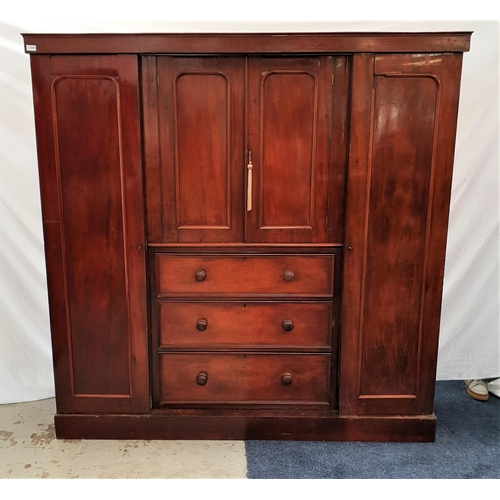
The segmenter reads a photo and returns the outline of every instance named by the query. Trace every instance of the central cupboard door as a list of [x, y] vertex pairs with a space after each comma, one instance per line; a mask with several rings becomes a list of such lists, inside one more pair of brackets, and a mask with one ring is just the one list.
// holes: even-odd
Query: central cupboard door
[[[150, 202], [149, 239], [151, 243], [327, 243], [330, 148], [334, 61], [333, 57], [172, 57], [157, 57], [156, 99], [158, 112], [158, 159], [157, 181], [150, 189], [154, 194]], [[147, 58], [145, 66], [147, 72], [153, 58]], [[154, 218], [155, 207], [159, 207], [160, 215]], [[146, 88], [146, 100], [151, 97]]]
[[248, 66], [247, 152], [253, 162], [251, 190], [247, 184], [246, 242], [288, 243], [306, 243], [327, 242], [328, 191], [333, 62], [333, 57], [281, 58], [251, 57]]

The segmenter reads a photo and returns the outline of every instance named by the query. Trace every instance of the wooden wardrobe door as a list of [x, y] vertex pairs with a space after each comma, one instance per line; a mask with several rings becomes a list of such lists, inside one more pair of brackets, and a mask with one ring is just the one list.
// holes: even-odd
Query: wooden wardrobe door
[[148, 379], [144, 217], [142, 184], [137, 57], [132, 56], [32, 56], [32, 64], [40, 180], [58, 413], [144, 413], [149, 409], [149, 384]]
[[340, 406], [342, 414], [376, 415], [432, 414], [447, 226], [462, 54], [456, 54], [361, 54], [354, 56], [350, 162], [348, 180], [342, 323], [342, 365], [340, 375]]
[[149, 242], [213, 242], [222, 243], [243, 241], [243, 178], [244, 166], [243, 149], [244, 127], [244, 59], [239, 57], [165, 57], [157, 58], [158, 76], [157, 82], [159, 127], [159, 168], [151, 181], [155, 182], [149, 204], [160, 209], [164, 229], [150, 228]]
[[246, 242], [293, 243], [321, 243], [327, 241], [328, 192], [334, 61], [332, 56], [316, 57], [249, 57], [248, 88], [248, 119], [247, 164], [251, 153], [252, 169], [252, 188], [250, 193], [247, 173], [247, 197], [251, 198], [251, 206], [246, 207]]

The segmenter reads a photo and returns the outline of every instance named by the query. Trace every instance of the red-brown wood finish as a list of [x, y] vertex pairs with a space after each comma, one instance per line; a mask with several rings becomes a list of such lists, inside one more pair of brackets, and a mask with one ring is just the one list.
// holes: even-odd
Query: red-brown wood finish
[[[257, 246], [258, 255], [236, 254], [208, 255], [177, 253], [152, 252], [151, 264], [157, 269], [156, 282], [157, 295], [151, 297], [152, 303], [153, 342], [158, 348], [158, 354], [153, 359], [153, 403], [153, 407], [184, 407], [199, 403], [196, 394], [205, 395], [204, 405], [259, 404], [280, 404], [280, 397], [289, 404], [317, 404], [330, 405], [334, 412], [336, 396], [336, 379], [330, 375], [337, 370], [337, 331], [335, 325], [338, 315], [338, 300], [332, 300], [334, 291], [339, 289], [334, 280], [335, 253], [321, 255], [313, 254], [294, 255], [262, 253], [263, 247]], [[321, 403], [305, 395], [309, 381], [304, 386], [304, 380], [311, 380], [323, 388]], [[296, 384], [293, 390], [278, 386], [275, 370], [282, 363], [282, 386], [292, 385], [295, 372]], [[194, 380], [190, 371], [197, 369], [197, 374]], [[206, 390], [200, 393], [197, 386], [203, 386]], [[319, 358], [310, 353], [324, 353]], [[208, 367], [211, 383], [208, 389]], [[185, 395], [194, 388], [193, 396]]]
[[[334, 275], [334, 255], [294, 255], [278, 256], [268, 255], [192, 256], [157, 254], [156, 266], [158, 274], [157, 288], [158, 296], [181, 296], [185, 295], [208, 296], [269, 296], [284, 297], [288, 296], [321, 297], [330, 297], [333, 293]], [[197, 279], [197, 272], [206, 273]]]
[[163, 204], [161, 184], [161, 165], [158, 102], [157, 58], [152, 56], [142, 56], [139, 61], [141, 77], [142, 123], [143, 132], [142, 137], [143, 153], [144, 193], [145, 197], [146, 221], [145, 221], [148, 244], [163, 241]]
[[244, 354], [226, 353], [173, 353], [161, 355], [161, 404], [176, 404], [197, 403], [202, 405], [215, 403], [230, 404], [328, 404], [328, 375], [330, 363], [329, 355], [324, 354], [288, 354], [248, 353]]
[[[69, 319], [71, 326], [71, 350], [75, 396], [97, 394], [130, 394], [128, 344], [121, 333], [128, 330], [128, 311], [125, 267], [123, 205], [121, 190], [121, 146], [118, 84], [111, 76], [64, 75], [52, 81], [52, 92], [56, 146], [56, 161], [60, 180], [66, 268], [66, 285], [69, 298]], [[106, 366], [111, 375], [103, 377], [101, 366]], [[75, 137], [74, 130], [78, 130], [82, 137]]]
[[146, 318], [145, 247], [141, 183], [138, 90], [138, 73], [134, 59], [126, 56], [92, 56], [75, 58], [59, 56], [48, 58], [33, 57], [32, 63], [44, 229], [47, 236], [46, 249], [58, 412], [145, 412], [148, 407], [148, 394]]
[[158, 313], [160, 329], [160, 348], [198, 348], [203, 349], [270, 348], [286, 350], [295, 349], [317, 349], [330, 350], [333, 315], [332, 304], [328, 302], [313, 303], [295, 302], [278, 303], [274, 302], [161, 302], [158, 307]]
[[159, 129], [160, 165], [155, 171], [156, 190], [152, 190], [153, 198], [149, 204], [156, 204], [159, 197], [163, 233], [153, 226], [151, 233], [162, 237], [150, 241], [171, 242], [241, 242], [243, 238], [243, 136], [244, 82], [245, 67], [243, 58], [159, 57], [157, 63], [157, 74], [149, 77], [157, 81], [158, 123]]
[[346, 178], [346, 170], [349, 141], [350, 88], [351, 76], [351, 58], [343, 57], [335, 57], [334, 61], [333, 78], [332, 118], [330, 148], [329, 187], [328, 209], [327, 241], [333, 244], [344, 243], [345, 204]]
[[23, 35], [31, 56], [57, 401], [56, 433], [66, 438], [370, 440], [433, 441], [436, 427], [433, 405], [442, 286], [462, 55], [469, 48], [470, 32], [456, 33], [163, 34]]
[[293, 410], [281, 411], [251, 410], [240, 411], [222, 410], [190, 410], [186, 409], [158, 410], [146, 415], [56, 415], [55, 420], [56, 435], [70, 439], [202, 439], [211, 440], [223, 438], [229, 440], [291, 440], [326, 441], [356, 441], [433, 442], [436, 430], [436, 420], [433, 415], [420, 417], [375, 417], [364, 418], [349, 416], [328, 415], [327, 412], [306, 411], [299, 407]]
[[471, 32], [391, 33], [358, 32], [352, 33], [221, 33], [199, 34], [48, 34], [23, 34], [25, 46], [35, 45], [37, 54], [121, 54], [125, 53], [144, 54], [237, 54], [241, 53], [256, 54], [267, 53], [271, 54], [302, 53], [312, 54], [325, 53], [401, 53], [464, 52], [469, 50]]
[[[247, 155], [251, 155], [253, 166], [252, 210], [246, 212], [246, 242], [267, 242], [314, 243], [327, 241], [329, 160], [330, 150], [334, 63], [333, 57], [286, 58], [250, 57], [249, 62], [248, 79], [247, 132], [248, 138], [246, 142]], [[332, 200], [338, 213], [342, 206], [342, 199]]]
[[[396, 55], [354, 56], [352, 121], [347, 213], [362, 216], [347, 221], [343, 300], [342, 365], [340, 376], [340, 403], [342, 412], [369, 415], [425, 414], [431, 412], [433, 393], [427, 379], [434, 376], [439, 325], [439, 309], [444, 261], [447, 209], [450, 193], [450, 168], [454, 142], [445, 117], [456, 120], [461, 54], [453, 55]], [[431, 303], [427, 295], [430, 288], [439, 292]], [[454, 77], [443, 79], [443, 71], [455, 71]], [[342, 380], [349, 380], [349, 384], [342, 385]], [[435, 251], [430, 251], [431, 240]]]
[[[155, 65], [147, 58], [144, 64], [147, 102], [157, 102], [158, 114], [156, 119], [150, 115], [151, 106], [144, 113], [149, 130], [145, 135], [146, 169], [154, 181], [148, 192], [149, 235], [152, 242], [279, 242], [304, 243], [327, 242], [328, 211], [333, 212], [331, 237], [341, 242], [341, 217], [343, 210], [343, 197], [339, 187], [344, 172], [345, 134], [338, 134], [346, 120], [345, 89], [346, 58], [275, 58], [241, 57], [209, 58], [159, 57]], [[338, 79], [342, 102], [335, 109], [335, 122], [332, 121], [334, 78]], [[332, 196], [329, 200], [331, 139], [333, 131], [336, 142], [332, 156], [333, 167]], [[253, 167], [252, 189], [248, 191], [248, 175], [243, 193], [243, 177], [251, 160]], [[242, 205], [250, 199], [252, 206], [245, 211]], [[147, 83], [156, 79], [156, 89]], [[249, 73], [244, 84], [245, 67]]]

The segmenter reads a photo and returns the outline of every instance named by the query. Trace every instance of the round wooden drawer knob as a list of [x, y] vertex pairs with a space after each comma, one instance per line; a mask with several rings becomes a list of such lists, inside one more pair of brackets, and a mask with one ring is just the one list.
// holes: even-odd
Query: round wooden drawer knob
[[293, 282], [295, 279], [295, 274], [294, 272], [290, 270], [286, 270], [283, 275], [284, 281], [289, 282]]
[[293, 378], [291, 374], [289, 373], [284, 373], [282, 377], [282, 383], [285, 385], [291, 385], [293, 381]]
[[285, 319], [284, 321], [283, 319], [282, 326], [283, 330], [288, 331], [289, 331], [293, 330], [294, 326], [294, 325], [293, 321], [289, 319]]
[[206, 278], [207, 274], [205, 270], [201, 269], [196, 271], [195, 276], [196, 281], [201, 282], [203, 282]]
[[206, 319], [202, 318], [201, 318], [197, 321], [196, 326], [197, 330], [200, 331], [205, 331], [208, 325], [208, 321]]
[[197, 376], [196, 381], [198, 385], [202, 386], [206, 385], [208, 378], [208, 377], [207, 373], [203, 372], [200, 372]]

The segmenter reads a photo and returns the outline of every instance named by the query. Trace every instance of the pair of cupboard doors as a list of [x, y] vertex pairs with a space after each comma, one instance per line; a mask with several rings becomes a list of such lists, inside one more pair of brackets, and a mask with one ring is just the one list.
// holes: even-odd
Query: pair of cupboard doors
[[148, 173], [148, 241], [155, 243], [322, 243], [342, 241], [342, 227], [346, 146], [346, 124], [348, 97], [348, 62], [346, 56], [279, 57], [243, 56], [209, 57], [151, 57], [143, 57], [143, 87], [145, 91], [145, 142]]

